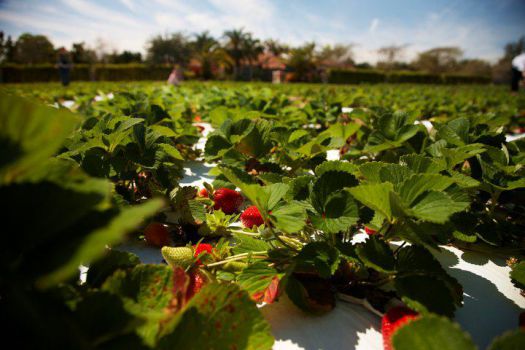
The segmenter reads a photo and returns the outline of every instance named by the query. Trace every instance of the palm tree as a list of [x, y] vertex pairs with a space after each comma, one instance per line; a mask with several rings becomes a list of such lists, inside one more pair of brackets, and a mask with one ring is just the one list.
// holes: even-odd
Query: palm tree
[[252, 38], [251, 34], [246, 36], [243, 44], [244, 58], [248, 61], [249, 67], [249, 80], [251, 80], [253, 75], [253, 62], [256, 61], [259, 56], [265, 50], [259, 39]]
[[211, 79], [213, 76], [212, 67], [224, 63], [228, 63], [229, 59], [227, 54], [221, 47], [218, 41], [210, 35], [208, 31], [206, 31], [195, 35], [195, 39], [192, 43], [194, 58], [200, 62], [202, 69], [202, 77], [206, 80]]
[[232, 59], [234, 63], [233, 70], [234, 76], [236, 80], [238, 78], [239, 70], [242, 61], [244, 57], [244, 43], [248, 34], [244, 32], [242, 28], [238, 29], [234, 29], [229, 31], [224, 31], [224, 36], [228, 40], [225, 46], [226, 47], [226, 51]]

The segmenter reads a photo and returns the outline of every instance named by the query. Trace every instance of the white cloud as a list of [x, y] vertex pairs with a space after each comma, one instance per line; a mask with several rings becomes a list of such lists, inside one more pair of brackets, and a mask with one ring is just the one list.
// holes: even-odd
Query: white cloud
[[374, 33], [378, 27], [380, 23], [378, 18], [374, 18], [371, 22], [370, 24], [369, 31], [370, 33]]
[[182, 31], [188, 34], [209, 30], [214, 37], [220, 37], [225, 30], [242, 27], [261, 39], [274, 38], [292, 45], [297, 45], [314, 40], [321, 45], [338, 43], [355, 44], [354, 52], [356, 60], [374, 62], [378, 59], [377, 49], [383, 46], [410, 44], [405, 52], [405, 59], [410, 60], [415, 58], [418, 52], [437, 46], [459, 46], [465, 49], [465, 57], [478, 57], [494, 60], [500, 55], [502, 38], [506, 38], [508, 28], [488, 25], [483, 19], [456, 17], [454, 8], [445, 8], [418, 18], [409, 25], [389, 17], [371, 17], [368, 24], [358, 26], [355, 17], [348, 13], [339, 13], [329, 16], [307, 9], [294, 3], [284, 6], [276, 0], [204, 0], [191, 2], [183, 0], [120, 0], [120, 11], [101, 1], [75, 0], [57, 0], [45, 3], [8, 0], [0, 4], [0, 22], [8, 24], [13, 31], [7, 33], [17, 35], [28, 30], [48, 35], [56, 45], [70, 46], [71, 42], [84, 41], [91, 45], [97, 37], [101, 37], [116, 48], [143, 51], [145, 42], [152, 36], [159, 33]]

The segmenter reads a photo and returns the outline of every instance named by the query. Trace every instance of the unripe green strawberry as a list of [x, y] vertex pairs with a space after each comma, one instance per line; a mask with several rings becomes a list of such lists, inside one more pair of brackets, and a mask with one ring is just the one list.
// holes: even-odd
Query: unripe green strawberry
[[239, 272], [241, 271], [248, 266], [246, 263], [237, 261], [232, 261], [225, 264], [224, 263], [223, 270], [224, 270], [228, 272]]
[[168, 264], [173, 267], [179, 267], [186, 268], [192, 263], [193, 259], [193, 252], [192, 248], [188, 247], [172, 247], [164, 246], [161, 250], [162, 255]]

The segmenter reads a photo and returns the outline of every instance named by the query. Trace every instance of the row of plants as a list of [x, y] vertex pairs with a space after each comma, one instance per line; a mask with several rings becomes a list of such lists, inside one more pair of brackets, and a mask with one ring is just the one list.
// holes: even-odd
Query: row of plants
[[[289, 89], [229, 84], [219, 87], [191, 85], [177, 89], [152, 85], [133, 89], [115, 85], [111, 97], [99, 86], [82, 86], [71, 90], [51, 91], [14, 87], [9, 91], [39, 98], [59, 109], [34, 104], [13, 95], [2, 97], [2, 139], [1, 190], [10, 207], [6, 208], [9, 226], [18, 224], [20, 235], [8, 236], [2, 256], [1, 308], [13, 320], [9, 334], [45, 347], [118, 348], [122, 347], [153, 348], [271, 348], [273, 341], [269, 327], [254, 303], [271, 303], [285, 295], [306, 313], [323, 314], [333, 309], [339, 297], [357, 301], [385, 315], [382, 323], [386, 349], [475, 348], [471, 340], [450, 319], [463, 300], [462, 284], [448, 274], [433, 255], [445, 244], [490, 252], [509, 259], [515, 285], [525, 288], [525, 262], [521, 262], [524, 240], [524, 140], [507, 142], [504, 134], [520, 126], [523, 99], [505, 96], [506, 104], [493, 98], [475, 100], [477, 90], [459, 90], [460, 99], [444, 106], [437, 105], [448, 97], [446, 90], [408, 88], [381, 88], [367, 96], [367, 88], [319, 89], [306, 85]], [[183, 162], [201, 157], [218, 165], [211, 171], [216, 180], [202, 188], [178, 186]], [[143, 265], [135, 255], [117, 250], [119, 241], [138, 240], [160, 249], [167, 265]], [[208, 121], [216, 129], [208, 136], [203, 155], [192, 147], [200, 135], [193, 121]], [[523, 343], [524, 332], [517, 330], [494, 342], [492, 349], [509, 349]], [[78, 265], [90, 265], [85, 284], [79, 280]], [[59, 106], [66, 100], [73, 100], [74, 115]], [[326, 161], [326, 152], [337, 150], [341, 160]], [[414, 122], [424, 119], [433, 122], [432, 130]], [[354, 239], [365, 230], [368, 235], [364, 241]]]

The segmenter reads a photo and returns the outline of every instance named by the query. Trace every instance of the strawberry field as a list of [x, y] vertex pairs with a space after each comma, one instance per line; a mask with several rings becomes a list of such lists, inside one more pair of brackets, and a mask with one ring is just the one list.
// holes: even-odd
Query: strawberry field
[[[469, 294], [439, 258], [450, 251], [503, 261], [504, 281], [521, 300], [525, 286], [525, 140], [525, 97], [495, 86], [360, 85], [356, 86], [272, 85], [253, 83], [188, 83], [178, 88], [155, 83], [86, 83], [64, 88], [52, 84], [6, 85], [0, 92], [0, 188], [4, 223], [1, 259], [0, 305], [6, 337], [25, 348], [64, 349], [270, 349], [277, 344], [265, 310], [287, 301], [298, 312], [321, 322], [341, 304], [350, 303], [382, 321], [382, 345], [386, 349], [477, 349], [479, 343], [454, 320]], [[517, 301], [510, 322], [485, 345], [492, 350], [525, 348], [525, 316], [518, 311], [525, 301]]]

